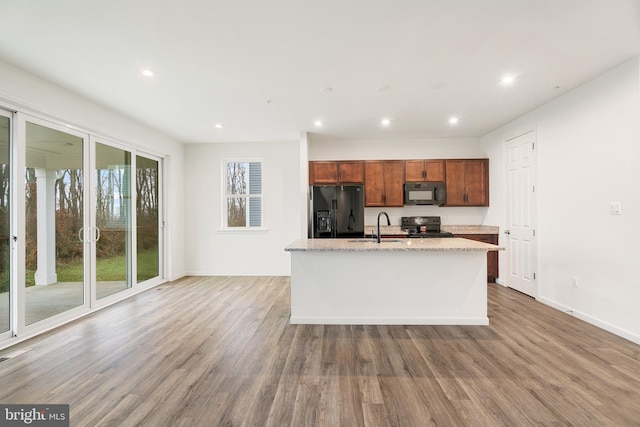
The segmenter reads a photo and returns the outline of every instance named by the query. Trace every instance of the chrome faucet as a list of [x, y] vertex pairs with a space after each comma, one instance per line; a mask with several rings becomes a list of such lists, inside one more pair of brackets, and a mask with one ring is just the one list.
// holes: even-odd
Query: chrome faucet
[[380, 216], [384, 214], [387, 220], [387, 225], [389, 226], [391, 225], [389, 217], [387, 213], [382, 211], [380, 212], [379, 213], [377, 219], [377, 243], [381, 243], [380, 223]]

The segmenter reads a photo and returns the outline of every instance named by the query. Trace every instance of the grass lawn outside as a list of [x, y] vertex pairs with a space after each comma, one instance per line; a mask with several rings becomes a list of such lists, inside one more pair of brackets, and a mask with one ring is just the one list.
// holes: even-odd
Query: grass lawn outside
[[[122, 281], [126, 280], [126, 257], [123, 255], [97, 260], [96, 273], [97, 280], [102, 281]], [[156, 250], [137, 253], [137, 270], [138, 282], [143, 281], [158, 276], [159, 272], [158, 254]], [[81, 260], [76, 262], [68, 264], [57, 264], [57, 274], [58, 282], [83, 282], [83, 265]], [[26, 287], [35, 286], [35, 271], [31, 270], [26, 270]]]

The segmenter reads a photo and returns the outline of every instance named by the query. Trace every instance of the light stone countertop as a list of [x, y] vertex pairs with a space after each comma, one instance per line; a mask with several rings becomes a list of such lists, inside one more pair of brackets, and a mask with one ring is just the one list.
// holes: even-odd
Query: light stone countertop
[[[455, 234], [499, 234], [499, 226], [473, 225], [441, 225], [441, 230]], [[401, 226], [381, 226], [381, 235], [406, 235], [408, 232], [401, 230]], [[374, 235], [377, 233], [376, 226], [365, 226], [364, 231], [365, 235]]]
[[441, 230], [444, 231], [450, 232], [454, 234], [499, 234], [499, 226], [475, 225], [441, 225]]
[[493, 251], [504, 250], [504, 247], [470, 240], [462, 238], [396, 239], [384, 239], [379, 243], [372, 239], [330, 239], [303, 239], [297, 240], [284, 249], [285, 251], [292, 252], [302, 251], [303, 252], [325, 252], [329, 251], [344, 252], [370, 252], [427, 251]]

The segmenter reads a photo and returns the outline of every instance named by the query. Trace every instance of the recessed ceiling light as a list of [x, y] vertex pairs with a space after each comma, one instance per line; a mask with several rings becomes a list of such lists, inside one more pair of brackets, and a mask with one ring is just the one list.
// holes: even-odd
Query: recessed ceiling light
[[383, 92], [388, 91], [390, 90], [390, 86], [386, 85], [382, 85], [378, 87], [375, 89], [379, 92]]
[[441, 90], [447, 88], [447, 83], [441, 82], [439, 83], [435, 83], [437, 84], [432, 85], [432, 89], [435, 90]]
[[321, 92], [326, 93], [330, 93], [334, 90], [333, 89], [332, 87], [325, 86], [327, 87], [322, 87], [320, 90]]
[[512, 85], [515, 81], [516, 77], [513, 75], [509, 74], [502, 77], [501, 82], [502, 85], [504, 86], [508, 86]]
[[141, 69], [141, 74], [146, 77], [155, 77], [157, 73], [155, 71], [148, 69], [143, 69], [142, 71]]
[[454, 116], [449, 118], [449, 123], [453, 125], [458, 124], [459, 122], [459, 118]]
[[388, 118], [383, 118], [380, 122], [380, 123], [383, 127], [387, 127], [390, 126], [391, 122], [392, 121]]
[[218, 123], [216, 125], [215, 123], [215, 127], [216, 129], [220, 129], [224, 126], [222, 124]]
[[318, 127], [322, 127], [324, 123], [322, 121], [318, 120], [317, 119], [314, 123], [315, 126]]

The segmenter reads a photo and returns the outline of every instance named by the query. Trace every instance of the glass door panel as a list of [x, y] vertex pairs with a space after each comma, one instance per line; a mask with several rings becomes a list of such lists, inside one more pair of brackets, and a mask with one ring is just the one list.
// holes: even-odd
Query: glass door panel
[[10, 171], [9, 165], [10, 159], [10, 118], [0, 111], [0, 334], [11, 330], [11, 320], [10, 275], [11, 256], [10, 205], [9, 207]]
[[136, 205], [137, 227], [137, 257], [136, 261], [137, 271], [137, 283], [159, 276], [159, 261], [160, 257], [159, 246], [159, 213], [158, 190], [159, 162], [140, 156], [136, 156]]
[[84, 285], [84, 173], [83, 162], [84, 138], [30, 122], [26, 122], [25, 133], [26, 147], [25, 170], [25, 324], [29, 325], [83, 305], [85, 300]]
[[96, 245], [96, 298], [99, 299], [132, 287], [132, 248], [131, 163], [131, 152], [99, 143], [96, 143], [95, 156], [95, 189], [97, 240]]

